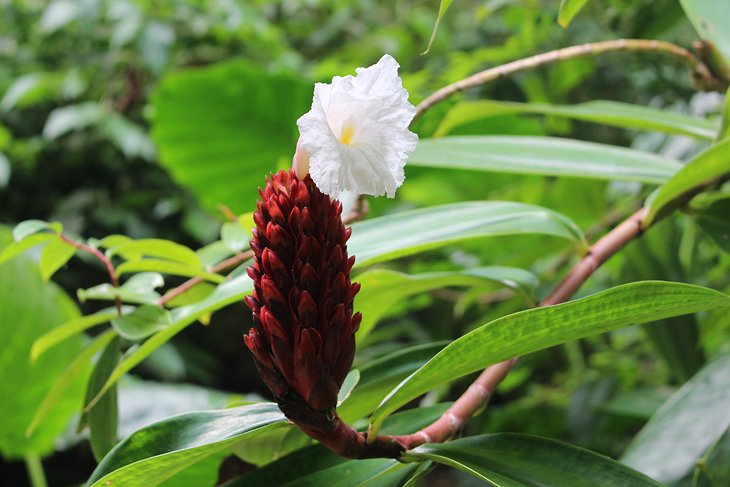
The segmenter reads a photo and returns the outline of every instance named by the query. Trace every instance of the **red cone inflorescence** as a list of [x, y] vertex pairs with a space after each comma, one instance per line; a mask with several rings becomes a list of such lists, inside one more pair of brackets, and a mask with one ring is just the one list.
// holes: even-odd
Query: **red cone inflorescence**
[[[309, 176], [301, 180], [291, 171], [282, 171], [269, 177], [254, 215], [255, 227], [250, 245], [254, 253], [254, 265], [247, 270], [254, 283], [254, 293], [245, 299], [253, 314], [254, 326], [245, 337], [245, 343], [252, 353], [261, 376], [287, 416], [296, 422], [312, 421], [311, 416], [321, 413], [333, 418], [339, 390], [351, 366], [355, 350], [355, 334], [361, 319], [360, 313], [353, 314], [353, 301], [360, 284], [351, 283], [349, 275], [355, 257], [348, 258], [346, 244], [351, 232], [341, 221], [342, 205], [319, 191]], [[301, 411], [306, 406], [312, 411]]]

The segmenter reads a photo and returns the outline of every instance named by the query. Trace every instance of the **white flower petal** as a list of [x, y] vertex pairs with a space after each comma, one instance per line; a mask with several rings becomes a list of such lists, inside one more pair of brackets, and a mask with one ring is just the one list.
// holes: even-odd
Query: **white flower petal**
[[311, 110], [298, 120], [301, 147], [309, 156], [310, 175], [320, 190], [335, 198], [341, 191], [350, 191], [361, 194], [394, 196], [396, 190], [404, 181], [404, 167], [409, 153], [414, 150], [419, 138], [407, 129], [415, 113], [415, 107], [408, 102], [408, 94], [397, 74], [398, 64], [391, 56], [385, 55], [374, 65], [367, 68], [358, 68], [355, 76], [334, 77], [331, 84], [316, 83]]

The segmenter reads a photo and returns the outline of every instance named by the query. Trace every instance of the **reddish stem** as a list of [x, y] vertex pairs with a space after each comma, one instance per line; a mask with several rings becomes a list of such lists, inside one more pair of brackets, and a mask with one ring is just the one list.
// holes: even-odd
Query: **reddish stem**
[[[112, 263], [110, 259], [102, 252], [98, 249], [72, 239], [62, 234], [59, 234], [59, 238], [63, 241], [82, 251], [90, 254], [98, 259], [106, 269], [111, 283], [115, 288], [119, 286], [119, 281]], [[115, 299], [115, 306], [119, 315], [121, 315], [121, 301], [118, 295]]]
[[[183, 294], [204, 281], [204, 279], [200, 277], [193, 277], [180, 285], [170, 290], [162, 297], [158, 301], [159, 306], [163, 306], [173, 299]], [[253, 254], [251, 250], [237, 254], [217, 264], [211, 268], [211, 272], [217, 273], [244, 262], [252, 257]]]

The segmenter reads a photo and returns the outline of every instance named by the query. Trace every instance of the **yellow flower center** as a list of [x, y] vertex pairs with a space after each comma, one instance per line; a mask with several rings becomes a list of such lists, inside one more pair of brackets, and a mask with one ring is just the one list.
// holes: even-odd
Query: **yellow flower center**
[[339, 138], [340, 142], [346, 145], [350, 145], [354, 136], [355, 130], [355, 126], [354, 121], [351, 116], [342, 124], [340, 137]]

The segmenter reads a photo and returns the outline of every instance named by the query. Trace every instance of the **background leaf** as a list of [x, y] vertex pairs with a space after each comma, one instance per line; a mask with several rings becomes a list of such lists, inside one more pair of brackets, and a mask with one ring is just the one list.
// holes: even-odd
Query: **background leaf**
[[171, 173], [175, 179], [191, 190], [206, 207], [213, 208], [219, 203], [227, 205], [237, 213], [253, 209], [258, 187], [264, 184], [262, 175], [273, 170], [283, 161], [290, 162], [298, 135], [295, 122], [300, 115], [308, 110], [312, 95], [312, 85], [296, 75], [274, 74], [240, 61], [232, 61], [209, 67], [172, 74], [164, 78], [153, 97], [155, 112], [152, 135], [162, 163]]
[[726, 406], [730, 400], [730, 355], [725, 354], [712, 361], [699, 372], [667, 401], [662, 406], [630, 444], [621, 460], [625, 463], [664, 483], [676, 482], [692, 472], [697, 461], [730, 424], [730, 409]]
[[730, 22], [730, 11], [722, 2], [718, 2], [711, 0], [679, 0], [687, 16], [694, 26], [701, 38], [709, 40], [713, 42], [724, 56], [726, 62], [730, 62], [730, 32], [725, 28]]
[[525, 174], [578, 177], [660, 184], [672, 177], [681, 167], [676, 161], [650, 153], [613, 146], [559, 138], [516, 136], [455, 136], [421, 140], [409, 160], [408, 165]]
[[658, 487], [660, 484], [640, 473], [605, 456], [559, 441], [527, 435], [503, 433], [468, 437], [440, 444], [426, 444], [407, 453], [407, 460], [431, 460], [460, 469], [491, 485], [503, 487], [523, 487], [529, 485], [572, 487], [583, 487], [588, 480], [591, 485], [606, 487], [641, 486]]
[[508, 315], [491, 322], [459, 338], [447, 346], [426, 364], [396, 387], [383, 401], [371, 417], [372, 427], [377, 431], [384, 418], [401, 406], [436, 386], [506, 359], [572, 340], [622, 327], [713, 308], [730, 306], [730, 297], [716, 291], [687, 284], [656, 281], [645, 281], [615, 287], [588, 297], [558, 305], [533, 309]]

